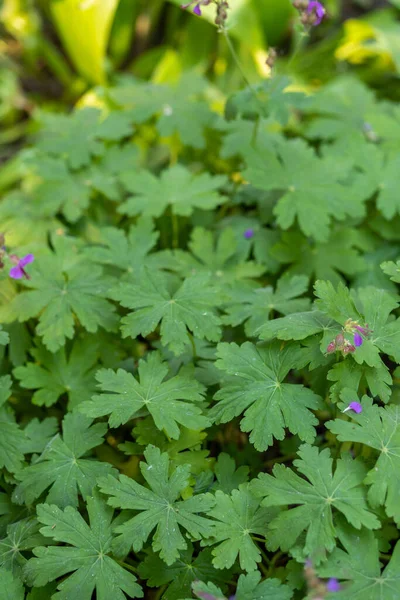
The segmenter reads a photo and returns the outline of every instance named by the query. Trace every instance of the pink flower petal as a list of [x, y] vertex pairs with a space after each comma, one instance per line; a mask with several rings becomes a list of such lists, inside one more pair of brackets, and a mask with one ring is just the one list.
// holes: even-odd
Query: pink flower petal
[[197, 16], [201, 16], [202, 13], [201, 12], [200, 4], [198, 4], [194, 7], [193, 12], [193, 13], [197, 15]]

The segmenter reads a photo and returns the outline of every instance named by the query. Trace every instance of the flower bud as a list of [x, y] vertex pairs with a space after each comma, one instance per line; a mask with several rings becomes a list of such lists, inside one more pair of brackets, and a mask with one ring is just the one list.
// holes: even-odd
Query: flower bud
[[331, 341], [333, 342], [330, 342], [327, 348], [326, 353], [328, 354], [332, 353], [336, 351], [336, 345], [335, 341]]

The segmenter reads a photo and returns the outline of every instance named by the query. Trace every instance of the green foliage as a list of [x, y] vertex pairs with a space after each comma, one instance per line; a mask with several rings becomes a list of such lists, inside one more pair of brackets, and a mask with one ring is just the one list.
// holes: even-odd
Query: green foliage
[[[172, 15], [192, 21], [184, 56], [166, 51], [151, 83], [128, 76], [110, 77], [110, 86], [89, 91], [69, 114], [38, 111], [27, 147], [17, 154], [13, 178], [2, 181], [7, 192], [0, 204], [0, 556], [1, 598], [36, 600], [135, 598], [223, 600], [287, 600], [311, 597], [397, 600], [399, 523], [400, 221], [396, 182], [399, 143], [398, 108], [347, 76], [306, 96], [287, 76], [278, 75], [228, 97], [224, 110], [221, 93], [192, 71], [181, 75], [180, 60], [187, 64], [201, 31], [206, 51], [198, 66], [208, 63], [210, 50], [206, 23], [176, 8]], [[231, 8], [249, 40], [252, 29], [237, 6]], [[154, 56], [150, 51], [134, 72], [147, 72]], [[327, 593], [326, 579], [339, 579], [341, 591]], [[12, 269], [28, 254], [35, 254], [22, 273]], [[206, 20], [215, 7], [202, 5]], [[170, 87], [162, 82], [172, 75], [177, 80]], [[156, 20], [157, 3], [148, 9]]]
[[60, 599], [67, 599], [74, 590], [79, 588], [81, 600], [90, 600], [95, 589], [98, 598], [106, 599], [112, 595], [121, 600], [143, 597], [143, 593], [134, 576], [109, 555], [112, 545], [112, 525], [113, 511], [97, 494], [86, 499], [90, 526], [75, 508], [68, 506], [63, 510], [56, 505], [40, 504], [37, 509], [38, 520], [43, 526], [40, 530], [43, 536], [65, 543], [66, 547], [39, 546], [34, 549], [35, 558], [31, 559], [25, 569], [25, 575], [29, 583], [39, 587], [69, 573], [73, 573], [58, 585], [58, 592], [55, 596]]
[[174, 439], [178, 439], [180, 432], [178, 423], [193, 430], [200, 430], [208, 426], [209, 422], [202, 414], [201, 407], [194, 404], [203, 400], [204, 388], [200, 383], [194, 380], [192, 370], [184, 369], [176, 376], [164, 381], [168, 373], [168, 365], [162, 362], [160, 355], [155, 352], [150, 355], [147, 361], [141, 360], [138, 367], [139, 383], [131, 374], [121, 369], [116, 372], [109, 370], [102, 370], [98, 372], [97, 377], [101, 390], [105, 392], [112, 392], [93, 397], [91, 401], [84, 402], [81, 406], [81, 411], [90, 417], [97, 417], [110, 414], [109, 423], [111, 427], [117, 427], [133, 418], [138, 414], [143, 414], [143, 408], [151, 415], [157, 428], [161, 430], [165, 429], [166, 434]]
[[188, 485], [190, 473], [189, 465], [178, 466], [171, 477], [168, 476], [169, 458], [167, 453], [160, 453], [160, 449], [149, 445], [144, 453], [147, 462], [140, 465], [142, 474], [151, 489], [145, 487], [122, 475], [118, 480], [111, 476], [99, 479], [100, 490], [109, 496], [108, 502], [112, 506], [139, 512], [114, 530], [119, 534], [115, 539], [114, 548], [118, 555], [126, 555], [132, 547], [135, 552], [140, 551], [151, 532], [155, 529], [152, 545], [154, 552], [159, 552], [161, 557], [168, 565], [172, 565], [179, 556], [179, 551], [188, 548], [180, 528], [186, 530], [193, 539], [208, 537], [212, 530], [212, 521], [198, 513], [206, 513], [216, 504], [212, 494], [199, 494], [184, 500], [179, 500], [180, 495]]

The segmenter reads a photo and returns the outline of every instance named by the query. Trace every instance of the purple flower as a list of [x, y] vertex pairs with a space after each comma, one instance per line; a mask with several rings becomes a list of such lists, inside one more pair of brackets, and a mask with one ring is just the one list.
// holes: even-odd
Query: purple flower
[[348, 411], [351, 410], [352, 410], [358, 414], [360, 414], [361, 413], [363, 409], [361, 404], [359, 402], [353, 401], [354, 402], [350, 402], [349, 406], [341, 412], [343, 412], [343, 413]]
[[202, 15], [201, 11], [201, 7], [202, 5], [206, 6], [206, 5], [210, 4], [211, 0], [192, 0], [192, 1], [182, 5], [181, 6], [182, 9], [186, 9], [195, 4], [193, 11], [197, 16], [201, 16]]
[[24, 269], [25, 265], [32, 263], [34, 260], [34, 254], [29, 254], [24, 257], [20, 259], [15, 255], [11, 255], [10, 258], [16, 266], [12, 267], [9, 274], [11, 278], [16, 279], [20, 279], [24, 277], [28, 280], [30, 278]]
[[245, 239], [251, 239], [254, 235], [254, 230], [252, 228], [248, 228], [243, 234]]
[[363, 339], [359, 331], [356, 331], [353, 338], [354, 344], [356, 347], [360, 347], [362, 345], [363, 341]]
[[326, 586], [327, 591], [330, 592], [337, 592], [341, 590], [341, 587], [337, 579], [335, 578], [330, 578], [327, 583]]
[[318, 1], [314, 0], [310, 0], [310, 1], [307, 8], [307, 13], [311, 14], [312, 12], [315, 16], [315, 20], [313, 24], [314, 26], [318, 26], [321, 22], [323, 18], [325, 15], [325, 9], [323, 5]]

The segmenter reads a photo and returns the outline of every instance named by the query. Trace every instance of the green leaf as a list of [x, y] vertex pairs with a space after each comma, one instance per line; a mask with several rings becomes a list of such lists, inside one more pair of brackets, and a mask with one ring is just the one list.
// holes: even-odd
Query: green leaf
[[151, 272], [147, 269], [143, 269], [140, 275], [136, 278], [135, 283], [123, 283], [113, 291], [113, 297], [120, 302], [122, 306], [136, 310], [122, 319], [122, 329], [123, 337], [130, 337], [134, 338], [140, 334], [146, 336], [155, 330], [160, 322], [160, 334], [162, 343], [177, 355], [183, 352], [188, 340], [188, 329], [196, 338], [205, 339], [215, 342], [219, 340], [221, 336], [220, 319], [215, 308], [222, 302], [222, 296], [215, 286], [211, 282], [211, 276], [207, 274], [199, 274], [187, 278], [175, 293], [170, 293], [165, 277], [158, 273]]
[[336, 285], [343, 280], [342, 276], [351, 277], [360, 272], [365, 271], [366, 265], [365, 257], [359, 252], [366, 249], [362, 242], [360, 232], [355, 229], [334, 227], [327, 242], [317, 242], [296, 231], [283, 232], [280, 240], [271, 249], [272, 256], [282, 264], [288, 265], [286, 273], [290, 275], [306, 275], [310, 278], [328, 280]]
[[88, 458], [85, 458], [89, 451], [103, 443], [103, 437], [107, 429], [105, 425], [100, 423], [93, 425], [91, 420], [79, 413], [75, 412], [65, 415], [63, 422], [63, 436], [57, 435], [51, 440], [37, 460], [33, 461], [31, 465], [24, 468], [18, 472], [17, 477], [20, 482], [15, 489], [13, 495], [13, 501], [19, 504], [25, 503], [29, 505], [43, 493], [50, 488], [46, 498], [49, 503], [55, 503], [61, 507], [78, 505], [78, 493], [84, 498], [90, 494], [97, 481], [98, 477], [113, 472], [111, 465]]
[[110, 331], [116, 324], [115, 309], [107, 299], [113, 281], [104, 275], [101, 268], [88, 263], [77, 251], [72, 239], [55, 238], [55, 253], [43, 255], [32, 265], [30, 280], [24, 280], [24, 285], [30, 289], [19, 294], [9, 303], [0, 309], [0, 316], [10, 321], [16, 318], [21, 322], [38, 316], [37, 334], [42, 337], [45, 345], [51, 352], [55, 352], [63, 346], [67, 338], [73, 338], [76, 319], [89, 333], [95, 333], [100, 326]]
[[245, 466], [241, 466], [236, 470], [235, 460], [227, 454], [223, 452], [218, 455], [218, 458], [215, 467], [215, 471], [216, 481], [211, 488], [214, 490], [219, 490], [229, 495], [233, 490], [238, 489], [241, 484], [247, 483], [249, 471], [249, 467]]
[[12, 381], [10, 375], [5, 375], [0, 378], [0, 468], [4, 467], [11, 472], [15, 472], [21, 467], [21, 463], [24, 458], [22, 447], [25, 440], [23, 432], [15, 422], [14, 418], [5, 405], [11, 394], [11, 389]]
[[4, 539], [0, 540], [0, 566], [5, 568], [9, 571], [13, 572], [14, 576], [20, 576], [21, 570], [27, 562], [23, 552], [30, 550], [36, 546], [45, 543], [43, 537], [39, 532], [39, 525], [36, 518], [27, 518], [8, 526], [7, 531], [7, 535]]
[[76, 173], [71, 172], [63, 159], [41, 154], [34, 156], [32, 161], [28, 162], [28, 166], [33, 170], [35, 177], [35, 185], [32, 193], [37, 202], [40, 207], [40, 212], [45, 216], [51, 217], [57, 215], [60, 211], [69, 222], [75, 222], [84, 214], [89, 205], [91, 192], [88, 182], [88, 178], [86, 174]]
[[309, 409], [316, 409], [319, 405], [319, 397], [310, 390], [301, 385], [282, 383], [291, 369], [302, 367], [307, 359], [302, 349], [297, 344], [289, 344], [281, 348], [280, 343], [272, 342], [265, 348], [258, 348], [249, 342], [245, 342], [242, 346], [224, 343], [218, 345], [216, 366], [231, 376], [214, 397], [218, 403], [210, 410], [210, 417], [218, 423], [225, 423], [244, 412], [244, 417], [241, 422], [242, 431], [251, 432], [250, 440], [258, 451], [266, 450], [273, 442], [273, 438], [281, 440], [285, 438], [285, 427], [305, 441], [310, 442], [315, 438], [315, 426], [319, 422]]
[[363, 410], [359, 415], [351, 414], [352, 421], [346, 421], [339, 419], [327, 422], [327, 427], [337, 436], [339, 441], [358, 442], [376, 450], [379, 454], [374, 468], [369, 471], [365, 481], [367, 485], [371, 486], [368, 491], [368, 499], [372, 506], [384, 506], [389, 517], [393, 517], [397, 523], [400, 523], [400, 507], [398, 501], [400, 490], [400, 407], [396, 405], [390, 405], [385, 408], [372, 404], [372, 400], [365, 395], [362, 402]]
[[303, 340], [310, 336], [326, 331], [330, 338], [340, 331], [335, 321], [322, 312], [317, 310], [296, 313], [283, 317], [272, 320], [260, 326], [256, 332], [261, 339], [270, 339], [275, 337], [282, 340]]
[[336, 547], [328, 560], [318, 571], [319, 575], [323, 577], [334, 577], [340, 580], [342, 589], [331, 596], [338, 600], [345, 600], [349, 598], [356, 600], [397, 600], [400, 583], [400, 541], [395, 546], [390, 561], [382, 571], [378, 545], [378, 541], [372, 532], [365, 529], [357, 530], [348, 526], [339, 530], [339, 539], [344, 549]]
[[39, 522], [44, 525], [40, 530], [43, 536], [50, 538], [57, 542], [63, 542], [66, 546], [38, 547], [34, 549], [35, 558], [30, 559], [25, 568], [25, 575], [30, 585], [40, 586], [70, 573], [58, 586], [58, 592], [51, 597], [58, 600], [67, 600], [79, 590], [79, 599], [84, 600], [91, 600], [94, 590], [99, 600], [113, 598], [120, 600], [131, 598], [143, 597], [143, 593], [134, 576], [124, 568], [110, 556], [113, 538], [112, 509], [96, 494], [86, 498], [90, 526], [74, 507], [68, 506], [63, 510], [56, 505], [42, 504], [37, 507], [37, 514]]
[[80, 74], [92, 84], [104, 84], [106, 80], [106, 52], [113, 19], [118, 6], [118, 0], [109, 0], [104, 4], [94, 0], [84, 3], [77, 3], [72, 0], [58, 0], [50, 5], [52, 18], [70, 59]]
[[18, 577], [14, 577], [12, 573], [8, 570], [2, 567], [0, 569], [0, 578], [1, 582], [0, 591], [0, 600], [24, 600], [25, 596], [24, 587], [21, 581]]
[[364, 363], [360, 365], [352, 361], [347, 360], [342, 362], [334, 364], [332, 368], [327, 375], [327, 380], [335, 382], [330, 389], [330, 395], [333, 400], [337, 402], [342, 391], [346, 388], [353, 390], [357, 394], [361, 385], [361, 389], [369, 389], [373, 396], [378, 396], [385, 404], [390, 399], [392, 392], [391, 386], [392, 384], [392, 378], [388, 369], [383, 363], [378, 367], [370, 367]]
[[23, 446], [23, 454], [42, 453], [47, 445], [58, 432], [58, 423], [55, 417], [49, 417], [40, 422], [37, 418], [31, 419], [24, 429], [25, 440]]
[[[252, 571], [251, 573], [239, 575], [238, 585], [234, 596], [235, 600], [290, 600], [294, 594], [288, 586], [282, 584], [278, 579], [272, 578], [268, 578], [260, 582], [261, 574], [257, 571]], [[211, 600], [226, 600], [221, 590], [210, 582], [206, 583], [199, 581], [192, 585], [193, 592], [197, 598]]]
[[148, 170], [141, 170], [123, 174], [121, 178], [128, 192], [135, 194], [119, 207], [118, 211], [129, 216], [140, 215], [154, 217], [160, 217], [170, 205], [173, 215], [190, 216], [195, 208], [205, 210], [213, 209], [226, 202], [227, 198], [221, 195], [218, 191], [226, 182], [225, 176], [216, 175], [212, 176], [207, 173], [203, 173], [198, 175], [194, 174], [182, 165], [178, 164], [163, 171], [159, 178], [155, 176]]
[[104, 141], [112, 141], [121, 139], [128, 136], [132, 133], [132, 115], [128, 113], [120, 113], [116, 111], [103, 118], [99, 110], [91, 106], [76, 110], [69, 115], [46, 113], [41, 114], [43, 126], [39, 133], [37, 147], [41, 150], [55, 156], [65, 158], [72, 169], [77, 169], [89, 165], [93, 157], [102, 155], [105, 151]]
[[154, 552], [160, 552], [160, 556], [168, 565], [172, 565], [179, 557], [179, 551], [187, 549], [187, 543], [180, 529], [186, 530], [193, 540], [211, 535], [212, 523], [208, 518], [202, 516], [198, 513], [208, 513], [216, 501], [211, 494], [201, 494], [193, 496], [186, 500], [178, 500], [181, 494], [189, 484], [190, 465], [178, 466], [169, 478], [169, 456], [153, 446], [148, 446], [144, 454], [147, 462], [140, 463], [141, 472], [150, 489], [123, 475], [117, 479], [111, 476], [99, 479], [99, 486], [102, 492], [110, 496], [108, 501], [112, 506], [135, 511], [135, 515], [123, 524], [116, 527], [115, 531], [119, 534], [115, 540], [114, 549], [117, 555], [126, 555], [132, 547], [135, 552], [141, 551], [144, 543], [155, 529], [152, 544]]
[[97, 396], [93, 396], [92, 400], [86, 401], [81, 405], [80, 410], [88, 416], [95, 417], [110, 415], [109, 420], [110, 427], [115, 428], [127, 422], [136, 416], [143, 416], [143, 409], [151, 415], [157, 428], [166, 432], [168, 436], [174, 439], [178, 439], [180, 435], [179, 424], [194, 430], [201, 430], [209, 425], [208, 419], [202, 415], [202, 409], [194, 403], [202, 402], [205, 389], [193, 376], [193, 371], [189, 369], [182, 369], [179, 374], [165, 381], [169, 371], [168, 363], [163, 362], [158, 352], [153, 352], [147, 355], [147, 360], [140, 360], [138, 370], [139, 382], [132, 374], [120, 369], [116, 372], [110, 369], [106, 370], [100, 370], [96, 376], [102, 392], [108, 392]]
[[264, 498], [262, 505], [268, 507], [291, 505], [300, 505], [283, 511], [270, 523], [267, 536], [268, 546], [272, 549], [280, 548], [285, 552], [293, 548], [303, 531], [307, 533], [302, 551], [304, 559], [309, 558], [316, 564], [324, 560], [326, 553], [332, 551], [335, 546], [336, 529], [333, 518], [334, 512], [338, 511], [344, 515], [349, 523], [359, 530], [362, 526], [372, 529], [380, 528], [380, 524], [375, 515], [368, 508], [365, 489], [362, 484], [366, 474], [366, 469], [360, 461], [352, 460], [349, 455], [344, 455], [336, 463], [336, 468], [333, 474], [333, 461], [327, 448], [319, 452], [318, 448], [303, 444], [298, 453], [300, 459], [295, 460], [293, 464], [305, 479], [283, 465], [274, 465], [273, 476], [263, 473], [251, 483], [251, 488], [256, 495]]
[[239, 557], [240, 568], [247, 571], [252, 571], [257, 568], [257, 563], [261, 562], [261, 551], [252, 539], [252, 534], [266, 536], [268, 522], [275, 516], [276, 511], [260, 507], [260, 501], [251, 494], [248, 484], [241, 484], [238, 490], [234, 490], [228, 495], [218, 489], [215, 494], [216, 505], [207, 514], [216, 520], [209, 543], [218, 544], [212, 551], [213, 557], [213, 564], [217, 569], [230, 568]]
[[216, 570], [213, 566], [211, 561], [212, 557], [210, 549], [206, 549], [200, 552], [197, 557], [193, 557], [193, 548], [192, 544], [188, 544], [188, 548], [180, 553], [180, 557], [175, 563], [170, 566], [166, 565], [156, 554], [152, 553], [146, 556], [144, 560], [139, 566], [139, 574], [142, 579], [147, 579], [147, 585], [150, 587], [159, 587], [169, 584], [162, 596], [162, 600], [181, 600], [185, 597], [190, 595], [191, 591], [192, 583], [198, 580], [205, 581], [214, 581], [222, 586], [229, 581], [231, 574], [228, 570]]
[[274, 213], [277, 218], [277, 224], [283, 229], [289, 229], [294, 223], [297, 216], [301, 231], [306, 235], [323, 242], [329, 238], [329, 228], [333, 217], [341, 221], [347, 216], [362, 216], [364, 211], [362, 200], [350, 189], [341, 184], [342, 172], [335, 168], [334, 161], [324, 160], [317, 157], [313, 150], [301, 140], [281, 142], [278, 146], [278, 154], [254, 151], [246, 153], [247, 170], [243, 174], [244, 178], [257, 188], [264, 190], [279, 191], [281, 195], [274, 209]]
[[183, 144], [198, 148], [204, 148], [205, 144], [204, 128], [213, 121], [214, 116], [208, 106], [201, 98], [204, 94], [206, 83], [196, 72], [188, 72], [183, 74], [179, 81], [174, 85], [157, 85], [137, 81], [132, 84], [131, 80], [123, 85], [113, 89], [110, 94], [112, 99], [119, 105], [131, 109], [134, 122], [143, 123], [154, 115], [158, 116], [156, 127], [161, 136], [178, 135]]
[[9, 342], [10, 341], [8, 332], [2, 331], [2, 327], [0, 325], [0, 345], [7, 345]]
[[195, 227], [192, 232], [190, 241], [188, 245], [191, 253], [176, 249], [171, 255], [172, 263], [169, 267], [186, 277], [196, 273], [210, 273], [222, 291], [228, 285], [236, 281], [258, 277], [265, 272], [265, 267], [252, 261], [247, 261], [240, 251], [235, 232], [230, 228], [223, 229], [216, 241], [212, 232], [200, 227]]
[[98, 345], [92, 338], [84, 338], [75, 340], [67, 359], [65, 346], [54, 355], [41, 346], [31, 350], [31, 354], [35, 360], [35, 363], [29, 363], [25, 366], [16, 367], [13, 372], [14, 376], [20, 380], [21, 387], [36, 390], [32, 397], [32, 402], [40, 406], [52, 406], [63, 394], [67, 394], [69, 399], [68, 407], [70, 411], [87, 397], [92, 395], [96, 391], [95, 380], [96, 365], [98, 358]]
[[246, 575], [240, 575], [235, 596], [236, 600], [289, 600], [292, 598], [293, 594], [292, 590], [286, 585], [281, 584], [280, 580], [275, 578], [267, 578], [261, 581], [261, 575], [258, 571], [254, 571]]
[[259, 331], [263, 331], [263, 325], [267, 322], [274, 311], [285, 315], [291, 313], [296, 313], [305, 310], [309, 307], [309, 303], [308, 299], [299, 299], [296, 297], [304, 294], [308, 287], [308, 278], [305, 276], [300, 276], [289, 277], [283, 276], [278, 280], [275, 291], [271, 286], [256, 289], [242, 286], [238, 286], [231, 291], [230, 296], [230, 300], [225, 309], [227, 316], [222, 317], [225, 323], [233, 326], [237, 326], [245, 321], [245, 334], [250, 337], [257, 335]]
[[342, 325], [350, 318], [367, 325], [372, 332], [370, 336], [363, 339], [363, 343], [352, 355], [355, 361], [360, 364], [365, 363], [371, 367], [380, 367], [382, 363], [380, 352], [393, 356], [396, 362], [400, 362], [400, 320], [392, 321], [390, 313], [399, 306], [395, 296], [385, 290], [376, 288], [371, 286], [359, 289], [356, 296], [352, 299], [347, 288], [342, 284], [335, 290], [330, 282], [322, 282], [318, 281], [315, 285], [315, 294], [321, 299], [316, 301], [318, 308], [326, 313]]
[[151, 253], [157, 243], [159, 233], [155, 231], [152, 219], [144, 217], [140, 217], [135, 224], [130, 227], [128, 235], [121, 230], [113, 227], [103, 228], [100, 232], [99, 244], [85, 249], [85, 255], [93, 261], [105, 265], [113, 266], [118, 269], [118, 274], [121, 270], [130, 274], [140, 272], [141, 267], [146, 266], [150, 269], [160, 268], [163, 264], [162, 253]]

